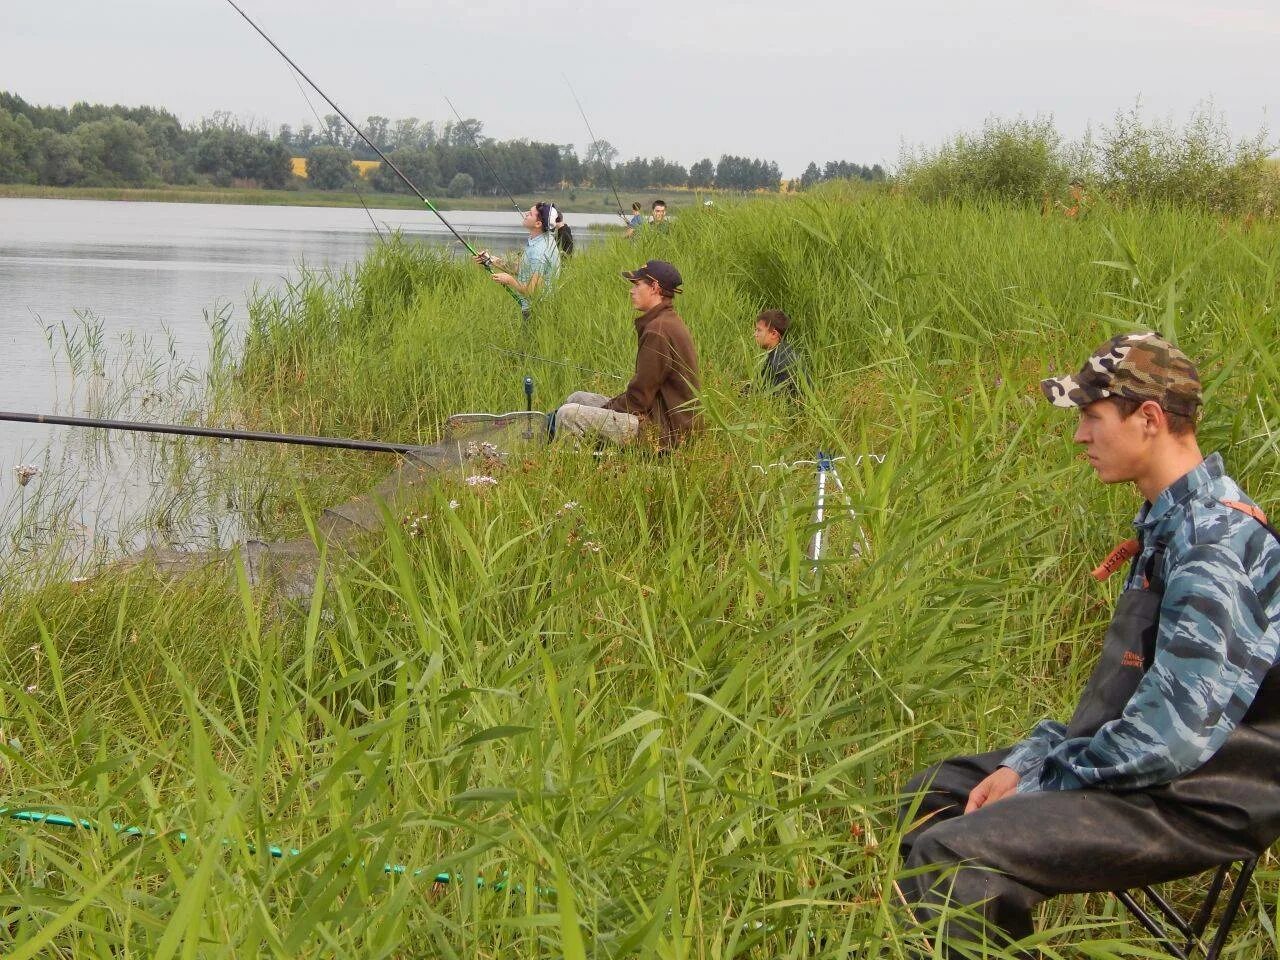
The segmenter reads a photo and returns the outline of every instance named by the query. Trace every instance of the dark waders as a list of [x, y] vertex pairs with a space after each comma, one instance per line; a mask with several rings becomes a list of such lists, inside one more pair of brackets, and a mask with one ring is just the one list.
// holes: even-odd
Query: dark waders
[[[970, 914], [946, 919], [940, 935], [956, 957], [986, 941], [998, 946], [1032, 934], [1032, 910], [1039, 902], [1059, 894], [1117, 891], [1190, 876], [1231, 861], [1259, 855], [1280, 836], [1280, 666], [1268, 672], [1248, 712], [1220, 749], [1200, 768], [1167, 784], [1136, 790], [1081, 789], [1015, 795], [963, 816], [969, 792], [1007, 758], [1008, 750], [950, 759], [917, 774], [905, 789], [921, 796], [912, 820], [917, 826], [902, 837], [902, 891], [920, 922], [937, 921], [943, 904], [967, 908]], [[1146, 572], [1147, 587], [1128, 589], [1121, 595], [1099, 661], [1068, 727], [1067, 737], [1091, 737], [1105, 722], [1119, 718], [1153, 659], [1162, 593], [1163, 548], [1156, 549]], [[901, 812], [908, 816], [916, 799], [912, 796]]]

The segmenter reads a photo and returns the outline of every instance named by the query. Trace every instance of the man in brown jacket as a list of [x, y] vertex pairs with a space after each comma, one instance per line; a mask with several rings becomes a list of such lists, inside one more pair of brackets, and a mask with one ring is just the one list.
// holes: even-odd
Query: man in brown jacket
[[645, 433], [652, 433], [661, 449], [670, 449], [680, 443], [697, 427], [700, 419], [694, 405], [700, 381], [697, 357], [689, 330], [673, 308], [673, 299], [681, 290], [682, 279], [676, 268], [666, 261], [650, 260], [642, 267], [622, 274], [631, 284], [631, 303], [640, 314], [635, 321], [638, 343], [635, 373], [624, 392], [612, 398], [588, 392], [575, 392], [554, 415], [553, 436], [601, 436], [619, 443], [630, 443]]

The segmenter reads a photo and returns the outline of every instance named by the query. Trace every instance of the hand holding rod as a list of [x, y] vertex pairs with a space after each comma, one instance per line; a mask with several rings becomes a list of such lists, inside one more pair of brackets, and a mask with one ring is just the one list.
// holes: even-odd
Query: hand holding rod
[[[461, 235], [454, 228], [426, 195], [413, 184], [409, 179], [363, 131], [282, 49], [234, 0], [226, 1], [338, 114], [364, 142], [406, 185], [416, 195], [474, 258], [480, 253]], [[518, 294], [507, 286], [507, 291], [517, 303], [521, 302]], [[485, 265], [486, 272], [492, 274], [493, 270]]]

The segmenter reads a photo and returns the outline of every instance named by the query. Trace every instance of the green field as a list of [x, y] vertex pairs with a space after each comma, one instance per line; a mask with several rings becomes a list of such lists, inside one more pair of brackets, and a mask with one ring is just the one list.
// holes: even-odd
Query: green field
[[[168, 186], [151, 188], [61, 187], [19, 184], [0, 184], [0, 198], [35, 198], [264, 205], [345, 207], [359, 207], [362, 202], [371, 208], [402, 209], [422, 209], [421, 200], [406, 194], [390, 194], [362, 188], [359, 194], [352, 191], [274, 190], [203, 186], [199, 187]], [[617, 213], [617, 203], [612, 191], [589, 188], [575, 188], [551, 197], [568, 213]], [[652, 200], [660, 197], [668, 201], [674, 213], [681, 207], [699, 205], [704, 195], [721, 199], [729, 194], [663, 188], [659, 190], [648, 190], [635, 195], [621, 194], [624, 208], [629, 214], [631, 201], [641, 202], [647, 212]], [[442, 195], [430, 197], [439, 210], [512, 210], [510, 199], [505, 196], [474, 196], [452, 200]], [[547, 198], [539, 194], [538, 198], [519, 196], [515, 200], [526, 204]]]
[[[1005, 205], [928, 205], [875, 191], [827, 189], [802, 197], [688, 211], [667, 235], [606, 242], [571, 262], [528, 326], [481, 271], [410, 246], [384, 246], [344, 280], [316, 276], [254, 306], [252, 329], [215, 406], [254, 428], [432, 442], [450, 412], [522, 408], [526, 373], [544, 409], [575, 388], [612, 392], [635, 347], [621, 269], [655, 256], [675, 261], [687, 280], [679, 304], [702, 353], [707, 431], [672, 458], [533, 447], [473, 469], [498, 481], [478, 488], [451, 474], [352, 556], [332, 555], [309, 600], [296, 603], [219, 571], [166, 583], [143, 572], [5, 593], [0, 632], [0, 709], [6, 802], [157, 831], [140, 839], [10, 825], [0, 841], [0, 950], [10, 956], [547, 957], [898, 957], [919, 940], [895, 897], [895, 792], [915, 768], [950, 754], [1004, 746], [1047, 714], [1065, 719], [1090, 669], [1118, 584], [1096, 585], [1086, 573], [1129, 529], [1136, 493], [1098, 485], [1070, 442], [1075, 419], [1041, 401], [1037, 379], [1070, 369], [1117, 329], [1154, 325], [1200, 360], [1209, 400], [1201, 437], [1261, 504], [1280, 503], [1277, 296], [1280, 226], [1244, 227], [1178, 208], [1096, 209], [1081, 223]], [[266, 539], [305, 531], [319, 509], [369, 487], [389, 465], [355, 454], [254, 448], [228, 463]], [[1042, 910], [1048, 957], [1153, 956], [1153, 944], [1104, 897], [1064, 897]], [[750, 322], [763, 306], [786, 308], [815, 386], [797, 406], [739, 392], [757, 362]], [[837, 454], [859, 521], [835, 515], [820, 575], [808, 560], [814, 473], [754, 466], [813, 457], [818, 448]], [[1280, 867], [1263, 862], [1227, 957], [1257, 960], [1276, 956]], [[441, 889], [422, 876], [384, 874], [384, 863], [456, 875]], [[517, 358], [494, 347], [593, 367], [600, 375]], [[275, 862], [260, 852], [273, 843], [300, 853]]]

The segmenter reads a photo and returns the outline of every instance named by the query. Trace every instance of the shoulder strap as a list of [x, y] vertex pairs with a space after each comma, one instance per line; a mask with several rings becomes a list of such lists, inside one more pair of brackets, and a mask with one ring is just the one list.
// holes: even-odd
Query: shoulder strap
[[[1130, 538], [1117, 545], [1099, 565], [1091, 571], [1091, 576], [1098, 581], [1104, 581], [1116, 572], [1126, 563], [1139, 555], [1142, 548], [1141, 542], [1135, 538]], [[1249, 516], [1258, 522], [1280, 543], [1280, 532], [1270, 524], [1265, 513], [1257, 506], [1241, 501], [1222, 499], [1221, 504]], [[1158, 542], [1144, 573], [1149, 585], [1152, 580], [1152, 573], [1162, 569], [1165, 546], [1164, 542]], [[1163, 586], [1163, 578], [1159, 577], [1157, 581], [1161, 590]]]
[[1257, 506], [1240, 501], [1223, 499], [1219, 502], [1226, 506], [1243, 513], [1258, 521], [1280, 544], [1280, 531], [1271, 525], [1265, 513]]

